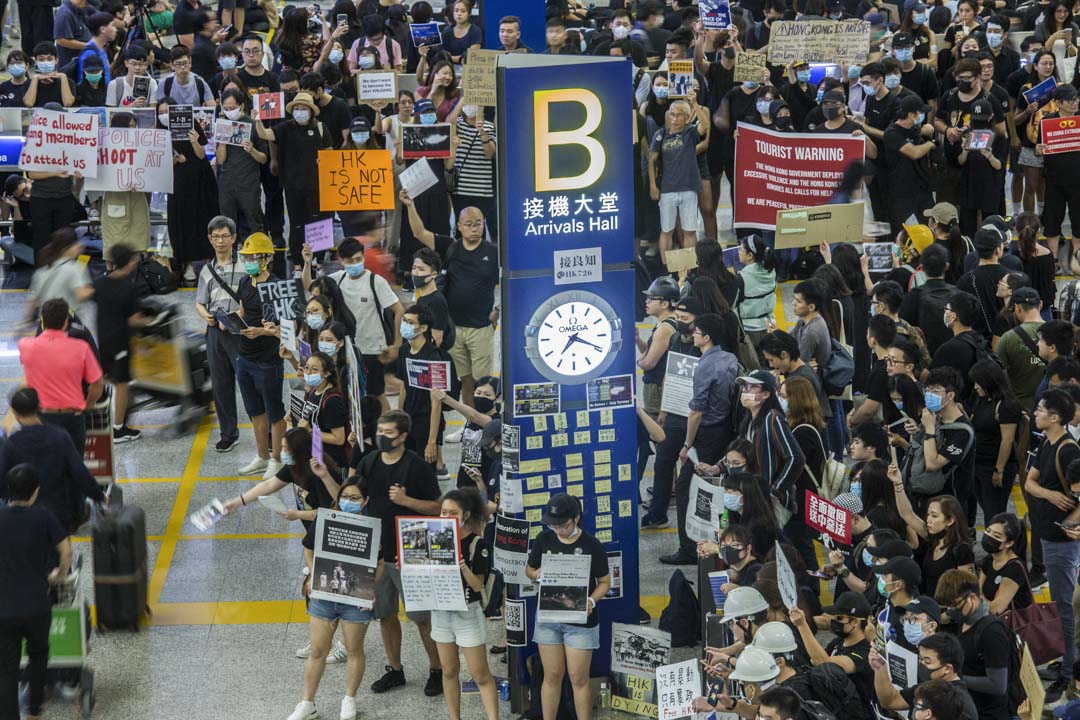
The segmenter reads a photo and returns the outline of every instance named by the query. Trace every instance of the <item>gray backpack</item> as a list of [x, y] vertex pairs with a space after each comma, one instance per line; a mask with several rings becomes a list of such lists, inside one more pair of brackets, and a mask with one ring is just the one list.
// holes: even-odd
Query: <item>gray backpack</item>
[[975, 438], [973, 427], [967, 422], [940, 423], [937, 429], [936, 442], [940, 443], [943, 430], [963, 430], [966, 434], [963, 456], [959, 462], [951, 462], [944, 468], [936, 470], [928, 470], [926, 466], [924, 448], [925, 433], [921, 430], [911, 438], [904, 471], [904, 475], [912, 492], [922, 495], [937, 495], [943, 490], [948, 480], [967, 457], [973, 446]]

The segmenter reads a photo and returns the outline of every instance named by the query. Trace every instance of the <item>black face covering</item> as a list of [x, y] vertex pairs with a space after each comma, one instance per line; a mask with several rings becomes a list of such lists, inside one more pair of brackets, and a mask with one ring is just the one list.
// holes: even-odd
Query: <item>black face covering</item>
[[834, 120], [840, 117], [841, 112], [841, 108], [837, 107], [833, 107], [822, 107], [822, 113], [826, 120]]
[[676, 321], [677, 329], [681, 335], [686, 335], [690, 334], [691, 330], [690, 323]]
[[1002, 542], [990, 536], [984, 534], [981, 540], [981, 544], [984, 550], [989, 554], [993, 554], [1001, 550]]
[[791, 128], [792, 124], [792, 119], [787, 116], [781, 116], [774, 119], [774, 123], [777, 129], [782, 130], [786, 130]]
[[394, 442], [397, 438], [391, 438], [384, 435], [376, 435], [376, 444], [379, 450], [383, 452], [391, 452], [394, 448]]
[[729, 567], [733, 567], [739, 563], [741, 550], [733, 547], [725, 547], [721, 549], [721, 554], [724, 561]]
[[482, 414], [488, 414], [494, 407], [495, 403], [494, 399], [484, 397], [474, 396], [474, 407], [476, 411]]
[[833, 633], [834, 634], [841, 637], [845, 637], [847, 633], [844, 629], [844, 624], [839, 621], [834, 619], [830, 623], [830, 628]]
[[734, 59], [736, 56], [736, 51], [734, 47], [728, 47], [723, 50], [724, 56], [727, 59]]
[[[957, 79], [956, 82], [958, 90], [965, 93], [969, 92], [973, 89], [974, 85], [974, 81], [969, 79]], [[970, 56], [970, 53], [964, 55], [966, 57]]]

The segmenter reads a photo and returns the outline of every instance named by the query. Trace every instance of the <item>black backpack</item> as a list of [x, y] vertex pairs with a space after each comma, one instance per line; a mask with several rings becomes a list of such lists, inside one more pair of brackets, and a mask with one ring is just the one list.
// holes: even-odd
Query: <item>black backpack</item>
[[810, 668], [806, 673], [815, 699], [820, 706], [834, 717], [846, 720], [870, 720], [871, 715], [868, 708], [863, 707], [858, 693], [851, 679], [837, 664], [825, 663]]
[[[193, 74], [196, 86], [197, 93], [201, 106], [202, 100], [206, 93], [206, 85], [202, 78], [197, 75]], [[163, 80], [163, 92], [165, 97], [171, 96], [171, 92], [174, 82], [174, 76], [170, 75]]]
[[924, 286], [912, 291], [917, 293], [917, 320], [914, 324], [920, 328], [924, 335], [929, 353], [933, 355], [942, 344], [952, 337], [952, 333], [944, 323], [944, 308], [948, 305], [949, 299], [956, 291], [954, 287], [950, 286], [928, 288]]
[[[1020, 673], [1021, 660], [1024, 652], [1024, 642], [1013, 630], [995, 615], [986, 615], [975, 623], [971, 630], [979, 629], [980, 636], [991, 623], [996, 622], [1002, 627], [1008, 639], [1010, 648], [1007, 668], [1008, 674], [1007, 708], [1011, 717], [1015, 717], [1019, 706], [1027, 697], [1022, 684]], [[980, 638], [975, 638], [975, 645], [978, 646]]]
[[[543, 716], [541, 702], [541, 690], [544, 674], [544, 670], [540, 656], [538, 652], [526, 658], [526, 668], [529, 674], [529, 706], [523, 716], [529, 720], [542, 720]], [[559, 705], [556, 715], [556, 720], [577, 720], [577, 716], [572, 687], [569, 680], [569, 674], [564, 674], [562, 689]]]
[[671, 633], [671, 647], [693, 647], [700, 642], [700, 604], [691, 584], [682, 571], [677, 569], [672, 574], [669, 580], [669, 605], [662, 611], [658, 625], [659, 629]]
[[170, 270], [154, 259], [149, 257], [144, 257], [137, 268], [135, 280], [138, 298], [144, 298], [154, 294], [161, 295], [168, 294], [178, 289], [178, 284], [175, 274]]

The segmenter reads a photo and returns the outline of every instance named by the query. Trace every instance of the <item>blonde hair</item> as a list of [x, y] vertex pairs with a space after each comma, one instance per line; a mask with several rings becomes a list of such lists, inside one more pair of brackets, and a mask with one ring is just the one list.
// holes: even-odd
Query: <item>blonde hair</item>
[[809, 380], [802, 377], [793, 377], [785, 380], [784, 387], [787, 396], [788, 408], [786, 414], [790, 427], [805, 424], [810, 425], [819, 431], [825, 428], [825, 422], [819, 406], [819, 397]]

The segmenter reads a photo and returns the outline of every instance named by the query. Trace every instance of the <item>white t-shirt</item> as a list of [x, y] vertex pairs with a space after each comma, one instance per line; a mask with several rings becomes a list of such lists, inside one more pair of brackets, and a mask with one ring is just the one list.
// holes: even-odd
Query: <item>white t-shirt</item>
[[80, 304], [76, 298], [75, 289], [91, 285], [90, 278], [85, 266], [79, 263], [76, 258], [64, 258], [51, 265], [37, 270], [32, 277], [30, 288], [31, 293], [35, 295], [39, 307], [49, 300], [54, 299], [64, 299], [72, 311], [79, 312]]
[[[130, 105], [133, 100], [133, 85], [129, 83], [126, 75], [119, 78], [114, 78], [110, 83], [107, 89], [106, 101], [106, 105], [110, 107], [116, 107]], [[149, 91], [147, 103], [147, 107], [153, 107], [153, 99], [157, 97], [157, 82], [154, 78], [150, 78]]]
[[[367, 270], [358, 278], [349, 277], [343, 270], [330, 276], [339, 286], [345, 303], [355, 317], [356, 325], [355, 343], [361, 354], [368, 355], [375, 355], [384, 351], [387, 346], [382, 324], [378, 314], [379, 307], [384, 311], [400, 301], [398, 297], [384, 278]], [[372, 281], [378, 301], [378, 309], [372, 293]]]

